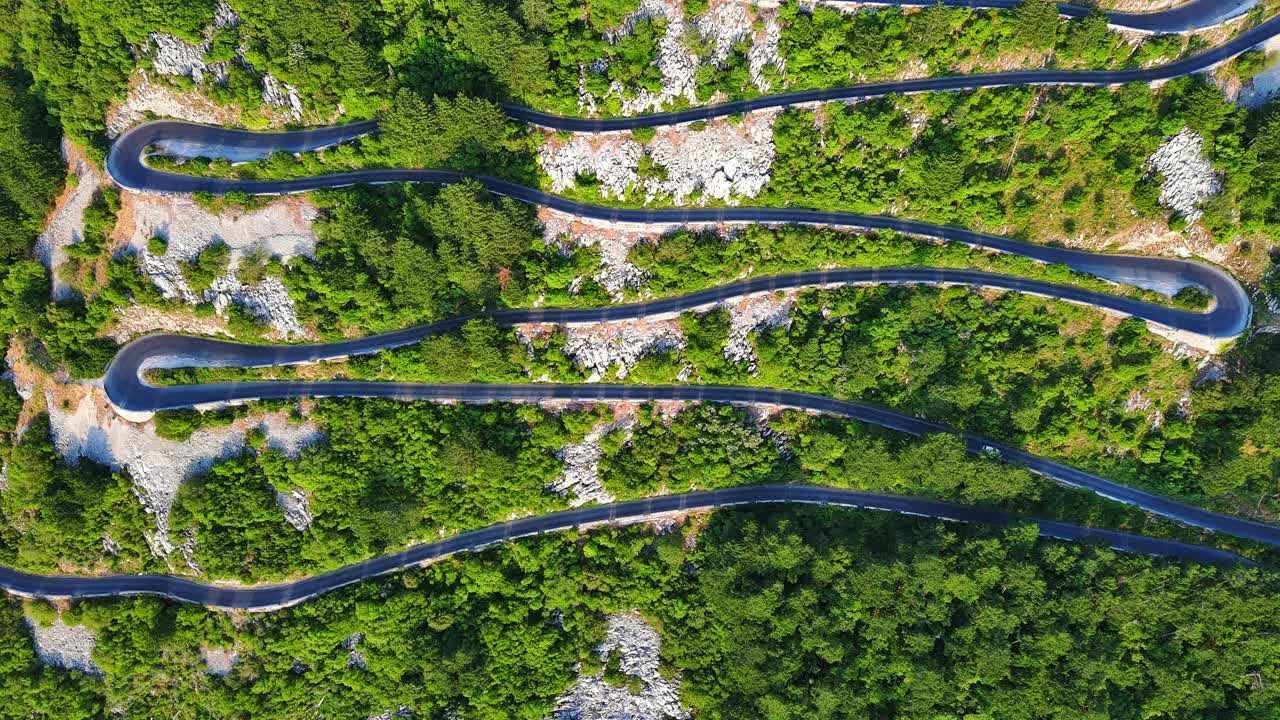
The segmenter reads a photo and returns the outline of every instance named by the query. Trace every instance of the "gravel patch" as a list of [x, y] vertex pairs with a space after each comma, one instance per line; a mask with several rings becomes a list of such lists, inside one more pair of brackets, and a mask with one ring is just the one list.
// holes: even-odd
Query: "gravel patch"
[[[778, 112], [771, 110], [748, 114], [740, 123], [718, 120], [708, 122], [703, 129], [694, 131], [687, 126], [661, 128], [649, 143], [637, 143], [629, 132], [604, 135], [576, 135], [565, 142], [551, 135], [542, 147], [538, 158], [556, 193], [575, 187], [579, 176], [595, 177], [603, 197], [624, 198], [629, 190], [644, 195], [646, 203], [661, 197], [669, 197], [677, 204], [704, 204], [711, 199], [734, 203], [739, 197], [755, 197], [768, 185], [774, 155], [773, 128]], [[640, 170], [641, 159], [645, 157], [652, 167], [642, 178]]]
[[284, 512], [286, 522], [300, 532], [309, 529], [313, 520], [308, 497], [303, 489], [299, 487], [295, 487], [286, 492], [276, 491], [276, 503]]
[[247, 430], [258, 427], [266, 434], [268, 445], [290, 456], [296, 456], [302, 449], [321, 438], [318, 428], [310, 423], [290, 423], [282, 412], [246, 419], [229, 426], [199, 430], [183, 442], [161, 439], [150, 426], [142, 427], [119, 418], [95, 391], [83, 397], [72, 412], [65, 411], [50, 394], [48, 402], [52, 433], [56, 448], [71, 463], [84, 457], [117, 469], [126, 468], [133, 480], [135, 493], [147, 511], [156, 517], [156, 534], [147, 538], [154, 553], [164, 556], [176, 549], [169, 538], [168, 516], [176, 493], [184, 480], [207, 469], [217, 461], [239, 455], [245, 446]]
[[79, 178], [78, 184], [64, 193], [47, 219], [45, 229], [38, 237], [35, 247], [36, 255], [51, 272], [52, 286], [52, 297], [57, 300], [67, 299], [74, 293], [73, 289], [60, 279], [57, 270], [67, 259], [66, 247], [83, 240], [83, 215], [102, 183], [102, 176], [96, 167], [85, 155], [83, 151], [64, 138], [62, 143], [63, 155], [68, 161], [69, 170]]
[[656, 630], [635, 612], [609, 616], [606, 640], [595, 649], [597, 654], [604, 662], [615, 649], [619, 651], [621, 669], [624, 674], [642, 680], [643, 688], [639, 694], [632, 694], [629, 688], [612, 686], [603, 680], [603, 674], [580, 675], [573, 689], [558, 701], [553, 716], [556, 720], [659, 720], [663, 718], [690, 718], [680, 704], [680, 681], [663, 678], [658, 671], [661, 639]]
[[791, 325], [790, 311], [795, 297], [794, 291], [780, 298], [772, 294], [749, 297], [728, 306], [730, 317], [730, 331], [724, 347], [724, 357], [733, 364], [746, 363], [753, 374], [756, 370], [756, 354], [751, 339], [751, 334], [760, 330]]
[[634, 414], [627, 414], [612, 421], [598, 424], [577, 443], [568, 444], [556, 454], [563, 463], [563, 470], [556, 480], [547, 486], [546, 490], [564, 496], [570, 496], [569, 506], [576, 507], [589, 503], [607, 504], [617, 499], [605, 489], [599, 477], [599, 463], [603, 455], [598, 441], [609, 432], [622, 431], [629, 437], [636, 420]]
[[1201, 216], [1200, 203], [1221, 191], [1221, 184], [1214, 169], [1202, 154], [1203, 138], [1189, 128], [1185, 128], [1167, 141], [1146, 161], [1150, 170], [1163, 175], [1164, 181], [1161, 186], [1160, 203], [1184, 217], [1188, 224], [1192, 224]]
[[100, 676], [106, 675], [93, 659], [93, 652], [96, 646], [97, 638], [93, 630], [83, 625], [67, 626], [60, 617], [49, 627], [44, 627], [27, 616], [26, 621], [31, 630], [35, 652], [44, 664], [71, 670], [77, 670], [91, 675]]

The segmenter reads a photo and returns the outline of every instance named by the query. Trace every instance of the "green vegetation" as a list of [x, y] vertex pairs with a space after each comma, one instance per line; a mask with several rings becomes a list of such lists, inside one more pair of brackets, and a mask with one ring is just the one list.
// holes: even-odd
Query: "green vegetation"
[[1203, 309], [1209, 300], [1203, 292], [1189, 287], [1172, 299], [1157, 293], [1119, 285], [1071, 270], [1062, 264], [1047, 265], [1015, 255], [977, 250], [959, 243], [940, 243], [905, 236], [889, 231], [864, 234], [801, 226], [768, 227], [750, 226], [727, 239], [716, 233], [677, 231], [655, 242], [637, 243], [631, 250], [628, 260], [650, 274], [644, 290], [657, 295], [673, 295], [690, 292], [752, 276], [765, 276], [827, 268], [935, 267], [979, 270], [1082, 287], [1110, 294], [1131, 295], [1156, 304], [1174, 304], [1191, 309]]
[[329, 215], [315, 227], [320, 241], [314, 263], [301, 258], [290, 261], [284, 280], [300, 303], [299, 314], [324, 334], [335, 335], [348, 328], [363, 332], [397, 329], [487, 306], [528, 304], [543, 282], [563, 287], [589, 267], [591, 260], [585, 253], [568, 258], [546, 251], [532, 206], [493, 197], [471, 182], [441, 188], [419, 185], [318, 194]]
[[190, 261], [183, 261], [179, 263], [185, 280], [193, 292], [198, 294], [209, 288], [213, 281], [226, 273], [229, 267], [231, 255], [231, 248], [224, 243], [219, 242], [210, 245], [201, 251], [195, 259]]
[[[327, 434], [327, 441], [291, 461], [266, 448], [214, 466], [208, 473], [182, 486], [171, 519], [172, 528], [196, 527], [198, 561], [213, 576], [258, 579], [282, 576], [308, 567], [308, 572], [389, 551], [442, 530], [469, 529], [496, 522], [516, 511], [540, 513], [562, 506], [563, 501], [542, 491], [559, 467], [551, 453], [573, 439], [567, 427], [573, 419], [506, 405], [476, 407], [352, 400], [319, 401], [315, 415]], [[302, 534], [286, 524], [272, 490], [287, 491], [298, 486], [310, 496], [315, 519], [311, 528]]]
[[[1203, 224], [1223, 243], [1242, 233], [1276, 234], [1280, 229], [1272, 172], [1279, 166], [1280, 116], [1270, 112], [1255, 120], [1223, 99], [1219, 89], [1196, 78], [1181, 78], [1154, 91], [1142, 85], [1127, 85], [1116, 91], [1094, 88], [1004, 88], [965, 93], [938, 93], [825, 108], [817, 130], [813, 111], [789, 111], [778, 120], [775, 130], [777, 152], [768, 202], [877, 213], [886, 211], [1034, 239], [1048, 239], [1117, 231], [1133, 223], [1132, 207], [1157, 218], [1167, 213], [1155, 203], [1155, 184], [1144, 176], [1143, 162], [1167, 136], [1187, 126], [1205, 136], [1205, 153], [1226, 179], [1224, 192], [1207, 204]], [[917, 138], [910, 118], [922, 123]]]
[[[75, 603], [63, 620], [87, 625], [99, 634], [95, 660], [107, 673], [102, 679], [39, 665], [16, 602], [0, 606], [0, 683], [15, 717], [46, 711], [68, 719], [107, 717], [107, 707], [123, 718], [194, 716], [293, 718], [305, 715], [321, 696], [333, 716], [359, 717], [403, 706], [424, 718], [450, 710], [471, 717], [544, 717], [574, 681], [573, 666], [603, 639], [605, 614], [636, 608], [661, 630], [663, 663], [682, 670], [682, 700], [701, 717], [838, 717], [845, 711], [888, 717], [957, 716], [981, 707], [1005, 717], [1058, 718], [1142, 716], [1268, 718], [1278, 699], [1275, 579], [1257, 570], [1186, 567], [1095, 547], [1036, 541], [1030, 527], [997, 531], [879, 513], [777, 507], [716, 513], [698, 533], [696, 550], [688, 550], [680, 531], [656, 536], [647, 529], [604, 529], [529, 539], [337, 591], [275, 614], [243, 616], [145, 598]], [[199, 648], [234, 648], [240, 657], [228, 676], [207, 676]], [[352, 669], [343, 641], [358, 632], [368, 670]]]
[[38, 99], [32, 95], [28, 80], [18, 71], [0, 68], [0, 156], [6, 159], [0, 166], [0, 261], [9, 262], [25, 256], [41, 229], [52, 202], [63, 186], [64, 168], [58, 151], [58, 136]]
[[36, 418], [13, 447], [7, 459], [7, 487], [0, 497], [0, 563], [10, 567], [47, 572], [55, 568], [76, 568], [87, 572], [96, 567], [107, 567], [118, 572], [137, 572], [157, 566], [142, 534], [153, 522], [133, 494], [129, 477], [87, 460], [70, 466], [53, 446], [47, 415]]

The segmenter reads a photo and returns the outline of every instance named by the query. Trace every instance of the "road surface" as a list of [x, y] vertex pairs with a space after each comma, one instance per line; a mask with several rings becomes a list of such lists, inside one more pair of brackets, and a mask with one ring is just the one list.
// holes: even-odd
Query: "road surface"
[[286, 584], [246, 587], [209, 584], [167, 575], [145, 575], [90, 577], [31, 575], [0, 566], [0, 587], [25, 596], [81, 598], [152, 594], [178, 601], [225, 608], [268, 610], [295, 604], [325, 592], [458, 553], [477, 550], [518, 538], [572, 529], [593, 523], [633, 522], [657, 515], [759, 503], [807, 503], [879, 510], [965, 522], [1003, 526], [1020, 522], [1036, 522], [1041, 536], [1063, 540], [1097, 542], [1121, 550], [1205, 563], [1253, 564], [1229, 552], [1186, 543], [1009, 515], [1001, 512], [924, 499], [812, 486], [750, 486], [657, 497], [643, 500], [580, 508], [512, 521], [361, 562]]
[[[1245, 291], [1225, 272], [1203, 264], [1170, 259], [1101, 255], [1033, 245], [961, 229], [893, 218], [782, 208], [621, 209], [578, 203], [500, 179], [477, 177], [492, 192], [587, 218], [636, 223], [798, 223], [896, 231], [1023, 255], [1120, 282], [1172, 293], [1187, 285], [1205, 288], [1216, 300], [1210, 312], [1191, 312], [1067, 286], [974, 271], [909, 268], [837, 270], [762, 278], [650, 303], [583, 310], [536, 309], [492, 313], [497, 322], [588, 322], [668, 313], [751, 292], [839, 283], [964, 283], [1035, 293], [1112, 310], [1209, 338], [1232, 338], [1247, 328], [1251, 308]], [[942, 426], [871, 406], [805, 393], [764, 388], [711, 386], [553, 385], [448, 385], [354, 382], [249, 382], [156, 388], [141, 380], [145, 368], [194, 364], [262, 366], [374, 352], [459, 328], [465, 317], [388, 334], [324, 345], [258, 346], [168, 335], [146, 336], [120, 350], [103, 381], [107, 394], [120, 409], [144, 411], [231, 400], [331, 396], [480, 401], [599, 400], [671, 400], [769, 404], [843, 416], [914, 434], [949, 431]], [[291, 604], [329, 590], [454, 553], [482, 548], [505, 540], [592, 523], [642, 518], [652, 514], [751, 503], [800, 502], [870, 508], [965, 522], [1006, 525], [1019, 519], [999, 512], [926, 500], [809, 486], [755, 486], [671, 496], [572, 510], [510, 522], [360, 563], [286, 585], [239, 588], [208, 585], [169, 576], [65, 577], [33, 576], [0, 567], [0, 585], [16, 593], [41, 596], [84, 597], [149, 593], [212, 606], [263, 609]], [[364, 183], [425, 182], [453, 184], [469, 176], [437, 170], [370, 170], [283, 181], [237, 181], [169, 174], [150, 169], [142, 159], [152, 146], [174, 154], [213, 151], [239, 160], [322, 148], [377, 131], [376, 121], [286, 133], [257, 133], [163, 121], [139, 125], [116, 141], [106, 167], [119, 185], [139, 191], [277, 194]], [[506, 108], [511, 117], [555, 129], [596, 132], [703, 120], [756, 109], [892, 94], [1027, 84], [1107, 85], [1161, 80], [1204, 70], [1280, 32], [1280, 18], [1274, 18], [1211, 50], [1161, 67], [1126, 71], [1032, 71], [917, 80], [791, 93], [669, 113], [618, 119], [565, 118], [516, 107]], [[1128, 487], [971, 434], [961, 433], [971, 452], [990, 452], [1045, 476], [1192, 525], [1280, 548], [1280, 528], [1211, 512]], [[1241, 562], [1237, 555], [1206, 547], [1038, 520], [1041, 535], [1070, 540], [1097, 540], [1121, 549], [1202, 562]], [[1197, 0], [1174, 10], [1142, 16], [1112, 14], [1111, 23], [1148, 31], [1181, 32], [1243, 12], [1249, 2]], [[1062, 13], [1075, 16], [1080, 10], [1062, 6]], [[981, 6], [1004, 6], [999, 0]]]

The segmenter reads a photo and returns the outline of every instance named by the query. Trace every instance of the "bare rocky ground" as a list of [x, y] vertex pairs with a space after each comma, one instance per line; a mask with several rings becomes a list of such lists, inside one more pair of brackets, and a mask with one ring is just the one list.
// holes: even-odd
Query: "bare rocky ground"
[[125, 100], [108, 107], [106, 119], [107, 136], [114, 139], [129, 128], [146, 120], [149, 114], [157, 116], [213, 125], [237, 125], [241, 116], [236, 109], [218, 105], [197, 90], [180, 90], [165, 82], [154, 80], [144, 72], [138, 71], [131, 76]]
[[52, 295], [54, 299], [67, 299], [75, 291], [60, 279], [57, 270], [67, 259], [66, 247], [83, 239], [83, 215], [103, 182], [102, 174], [87, 157], [81, 148], [64, 139], [62, 146], [68, 165], [68, 174], [79, 178], [75, 186], [66, 189], [58, 199], [52, 212], [47, 219], [45, 229], [38, 237], [35, 248], [36, 254], [51, 272], [52, 280]]
[[[762, 92], [771, 86], [764, 69], [772, 64], [780, 76], [785, 66], [778, 54], [780, 30], [776, 20], [777, 3], [767, 2], [756, 5], [745, 0], [713, 0], [705, 11], [694, 19], [686, 17], [683, 3], [678, 0], [642, 0], [638, 8], [623, 20], [621, 25], [606, 34], [606, 40], [615, 44], [632, 33], [637, 22], [662, 17], [666, 23], [664, 34], [658, 43], [656, 63], [662, 78], [661, 92], [640, 88], [624, 88], [618, 81], [612, 84], [605, 96], [617, 98], [624, 116], [664, 109], [679, 99], [696, 104], [696, 73], [701, 66], [723, 65], [738, 42], [749, 39], [748, 65], [753, 81]], [[579, 98], [580, 113], [595, 114], [604, 99], [596, 97], [583, 89]], [[603, 58], [582, 68], [583, 78], [588, 73], [603, 73], [609, 62]], [[710, 46], [700, 57], [690, 48], [696, 45]], [[756, 19], [761, 21], [760, 29], [754, 29]], [[697, 37], [697, 42], [688, 42], [690, 35]]]
[[635, 230], [621, 229], [608, 224], [584, 220], [542, 207], [537, 215], [543, 228], [544, 238], [549, 242], [561, 243], [566, 247], [598, 247], [601, 259], [600, 270], [592, 277], [606, 289], [615, 302], [624, 302], [626, 291], [637, 291], [648, 278], [648, 273], [629, 262], [629, 254], [633, 246], [638, 242], [655, 240], [662, 231], [656, 228]]
[[[549, 134], [540, 151], [540, 163], [551, 180], [553, 190], [559, 192], [574, 187], [579, 176], [593, 176], [599, 183], [601, 194], [606, 197], [622, 198], [630, 191], [643, 195], [647, 202], [668, 197], [677, 204], [703, 204], [712, 199], [736, 204], [737, 198], [757, 196], [768, 184], [774, 155], [773, 124], [779, 112], [771, 110], [747, 114], [739, 124], [722, 119], [710, 121], [700, 130], [679, 126], [659, 128], [653, 139], [645, 143], [638, 143], [630, 132], [574, 136], [565, 141]], [[653, 166], [642, 173], [641, 160]]]
[[625, 675], [641, 680], [642, 690], [634, 695], [628, 687], [615, 687], [604, 680], [604, 673], [580, 675], [573, 689], [558, 701], [552, 717], [556, 720], [660, 720], [666, 718], [690, 718], [689, 714], [681, 707], [679, 679], [668, 680], [659, 673], [659, 655], [661, 639], [656, 630], [636, 612], [615, 614], [609, 617], [606, 638], [596, 649], [596, 653], [604, 663], [615, 649], [620, 652], [621, 670]]
[[605, 489], [599, 476], [599, 463], [603, 455], [599, 443], [602, 437], [614, 431], [623, 431], [628, 439], [636, 420], [634, 413], [624, 412], [611, 421], [598, 424], [579, 442], [567, 445], [556, 454], [563, 463], [562, 473], [546, 489], [557, 494], [570, 496], [570, 507], [576, 507], [592, 502], [604, 504], [613, 502], [616, 498]]
[[[739, 125], [722, 120], [708, 122], [703, 130], [692, 131], [688, 126], [659, 128], [654, 140], [641, 144], [628, 132], [599, 135], [578, 135], [564, 142], [549, 134], [539, 157], [557, 192], [573, 187], [579, 174], [597, 177], [604, 196], [621, 198], [631, 188], [648, 199], [671, 198], [678, 204], [756, 196], [768, 182], [773, 155], [772, 128], [777, 111], [751, 113]], [[748, 62], [752, 80], [762, 92], [772, 86], [765, 69], [784, 70], [777, 50], [780, 34], [775, 3], [756, 5], [740, 0], [718, 0], [694, 20], [685, 17], [682, 3], [677, 0], [642, 0], [638, 9], [605, 37], [614, 44], [631, 33], [637, 21], [665, 17], [666, 27], [655, 61], [662, 75], [662, 91], [627, 89], [615, 81], [606, 95], [619, 99], [624, 116], [663, 109], [678, 100], [696, 104], [695, 76], [700, 66], [723, 64], [738, 41], [751, 40]], [[583, 91], [579, 97], [580, 112], [594, 115], [603, 100]], [[692, 34], [711, 50], [702, 57], [695, 55], [685, 37]], [[602, 59], [583, 68], [582, 73], [604, 72], [608, 62]], [[642, 174], [639, 166], [643, 158], [652, 168]]]
[[156, 555], [166, 556], [176, 548], [169, 539], [168, 515], [177, 491], [184, 480], [206, 469], [218, 460], [235, 456], [244, 449], [248, 429], [259, 428], [267, 435], [269, 445], [290, 456], [296, 456], [301, 450], [321, 437], [318, 427], [310, 423], [291, 423], [283, 412], [254, 416], [227, 426], [196, 431], [188, 440], [180, 442], [159, 438], [150, 424], [141, 425], [124, 420], [115, 413], [99, 389], [86, 387], [71, 388], [63, 386], [57, 393], [45, 391], [55, 448], [71, 463], [85, 457], [116, 469], [125, 468], [133, 479], [135, 495], [156, 519], [156, 533], [147, 539]]
[[1158, 148], [1146, 162], [1150, 171], [1160, 174], [1164, 179], [1161, 186], [1160, 203], [1185, 218], [1188, 225], [1193, 223], [1201, 217], [1200, 203], [1221, 191], [1221, 183], [1214, 168], [1203, 156], [1203, 137], [1188, 128], [1184, 128]]
[[[234, 302], [268, 324], [282, 338], [307, 336], [299, 321], [294, 304], [281, 280], [270, 274], [254, 285], [242, 284], [235, 275], [241, 261], [256, 255], [275, 257], [284, 260], [297, 255], [313, 256], [316, 240], [312, 227], [318, 211], [305, 197], [287, 198], [250, 213], [210, 213], [188, 197], [140, 193], [123, 193], [121, 219], [115, 234], [142, 258], [142, 267], [166, 298], [192, 305], [211, 301], [220, 315]], [[197, 295], [186, 283], [178, 263], [195, 259], [201, 251], [215, 243], [225, 243], [231, 250], [231, 267], [225, 275], [216, 279], [210, 288]], [[153, 256], [147, 249], [151, 237], [163, 237], [168, 244], [163, 255]]]
[[790, 311], [796, 295], [795, 291], [779, 295], [771, 294], [751, 296], [730, 304], [728, 308], [730, 313], [730, 331], [724, 349], [724, 356], [730, 363], [746, 363], [751, 372], [755, 372], [757, 359], [751, 335], [761, 330], [784, 326], [789, 327], [791, 322]]
[[106, 673], [93, 660], [93, 652], [96, 646], [97, 638], [93, 630], [83, 625], [68, 626], [59, 618], [49, 627], [43, 627], [28, 616], [26, 620], [32, 632], [35, 651], [40, 660], [47, 665], [79, 671], [92, 675], [102, 676]]
[[[197, 84], [207, 81], [221, 84], [226, 81], [229, 61], [252, 70], [245, 58], [245, 47], [239, 48], [235, 60], [211, 63], [204, 57], [211, 47], [214, 33], [219, 29], [238, 26], [241, 21], [240, 17], [226, 2], [219, 2], [210, 25], [204, 31], [205, 40], [197, 46], [170, 34], [152, 32], [143, 46], [134, 50], [137, 56], [149, 59], [154, 72], [161, 75], [190, 77]], [[302, 100], [294, 88], [280, 81], [266, 72], [261, 79], [263, 102], [281, 111], [294, 121], [302, 120]]]
[[[634, 365], [648, 354], [682, 349], [684, 345], [683, 333], [677, 321], [670, 319], [645, 319], [603, 323], [592, 323], [567, 328], [562, 352], [590, 375], [587, 382], [598, 382], [608, 377], [625, 378]], [[541, 339], [557, 329], [557, 325], [532, 323], [515, 325], [516, 338], [527, 346], [535, 339]]]
[[231, 336], [225, 322], [216, 316], [207, 318], [198, 317], [191, 309], [164, 309], [148, 306], [131, 305], [117, 308], [115, 314], [115, 322], [107, 336], [121, 345], [136, 337], [153, 332], [182, 333], [196, 335], [214, 336], [218, 335]]
[[311, 525], [313, 518], [309, 504], [309, 499], [303, 488], [295, 487], [286, 492], [276, 491], [276, 503], [284, 511], [286, 522], [300, 532], [308, 529]]
[[683, 333], [677, 322], [660, 320], [636, 320], [616, 323], [604, 323], [570, 328], [563, 348], [564, 353], [590, 374], [587, 382], [597, 382], [609, 376], [611, 368], [616, 378], [624, 379], [632, 367], [646, 355], [682, 349], [684, 345]]
[[224, 676], [231, 672], [238, 660], [239, 654], [234, 648], [208, 647], [201, 646], [200, 650], [202, 658], [206, 665], [206, 672], [215, 676]]

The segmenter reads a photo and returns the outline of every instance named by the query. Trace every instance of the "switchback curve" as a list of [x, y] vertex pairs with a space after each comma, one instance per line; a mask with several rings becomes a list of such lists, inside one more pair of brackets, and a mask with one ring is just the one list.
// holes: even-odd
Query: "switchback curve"
[[[1178, 259], [1100, 254], [1028, 243], [960, 228], [892, 217], [796, 208], [617, 208], [579, 202], [506, 180], [444, 170], [378, 169], [279, 181], [244, 181], [183, 175], [153, 170], [141, 160], [148, 146], [171, 139], [213, 148], [240, 148], [260, 145], [288, 151], [328, 145], [373, 128], [371, 123], [286, 133], [258, 133], [172, 121], [156, 121], [135, 127], [117, 141], [108, 157], [108, 168], [119, 185], [140, 191], [224, 193], [235, 190], [261, 194], [289, 193], [359, 184], [410, 182], [450, 184], [472, 179], [493, 193], [583, 218], [614, 222], [657, 225], [772, 223], [829, 226], [867, 230], [887, 230], [1024, 256], [1040, 262], [1064, 264], [1073, 270], [1171, 295], [1188, 286], [1203, 288], [1216, 299], [1210, 312], [1194, 312], [1046, 283], [1005, 279], [995, 286], [1023, 290], [1104, 307], [1214, 341], [1235, 338], [1247, 328], [1252, 310], [1247, 293], [1229, 273], [1205, 264]], [[919, 268], [894, 280], [892, 271], [837, 271], [809, 275], [814, 285], [830, 282], [970, 282], [962, 271], [936, 271], [932, 278]], [[773, 280], [759, 279], [733, 286], [752, 292], [796, 286], [798, 274]], [[977, 285], [999, 277], [979, 272]], [[874, 277], [860, 277], [865, 272], [877, 273]], [[654, 303], [644, 313], [652, 315]]]
[[[397, 332], [328, 344], [292, 345], [251, 345], [212, 339], [170, 335], [146, 335], [122, 348], [108, 367], [103, 388], [113, 404], [125, 411], [149, 411], [237, 401], [339, 396], [412, 400], [453, 400], [470, 402], [611, 401], [677, 401], [763, 404], [817, 412], [858, 420], [914, 435], [954, 431], [948, 427], [877, 407], [809, 393], [770, 388], [708, 385], [533, 384], [433, 384], [374, 381], [250, 381], [155, 387], [141, 376], [148, 368], [201, 366], [262, 367], [365, 354], [412, 343], [429, 336], [458, 329], [469, 318], [456, 318]], [[1191, 525], [1280, 548], [1280, 528], [1213, 512], [1169, 498], [1138, 490], [970, 433], [960, 433], [970, 453], [995, 452], [1004, 461], [1023, 466], [1055, 481], [1083, 489]], [[636, 317], [653, 303], [582, 310], [533, 309], [504, 311], [488, 315], [498, 323], [545, 322], [587, 322], [594, 318], [609, 319]], [[687, 296], [656, 302], [664, 312], [690, 302]], [[718, 288], [701, 296], [709, 301], [715, 299]]]
[[[121, 408], [142, 410], [232, 399], [339, 395], [412, 399], [517, 400], [566, 399], [659, 399], [767, 403], [852, 417], [910, 433], [946, 431], [942, 426], [873, 407], [810, 394], [770, 389], [714, 386], [525, 385], [432, 385], [389, 383], [225, 383], [160, 389], [142, 382], [140, 373], [149, 365], [185, 364], [174, 359], [196, 357], [196, 364], [267, 365], [293, 361], [312, 352], [330, 357], [391, 347], [460, 326], [462, 318], [386, 335], [327, 346], [245, 346], [204, 339], [152, 336], [128, 345], [114, 360], [106, 378], [107, 393]], [[1210, 290], [1217, 303], [1209, 313], [1193, 313], [1077, 289], [983, 273], [915, 268], [839, 272], [872, 274], [838, 279], [818, 273], [783, 276], [811, 286], [837, 282], [954, 282], [1002, 287], [1097, 305], [1209, 337], [1232, 338], [1248, 325], [1250, 306], [1244, 291], [1228, 274], [1205, 265], [1175, 260], [1097, 255], [1028, 244], [960, 229], [881, 217], [791, 209], [748, 208], [663, 210], [607, 208], [574, 202], [499, 179], [477, 177], [491, 191], [580, 216], [609, 221], [664, 224], [740, 222], [799, 223], [893, 230], [1020, 254], [1122, 282], [1171, 292], [1191, 284]], [[165, 576], [66, 578], [32, 576], [0, 568], [0, 584], [18, 593], [57, 596], [117, 595], [144, 592], [213, 605], [260, 608], [290, 604], [324, 591], [458, 551], [474, 549], [512, 537], [623, 517], [641, 507], [645, 513], [692, 509], [697, 495], [710, 507], [751, 502], [808, 502], [865, 507], [972, 522], [1008, 524], [1009, 515], [932, 501], [799, 486], [740, 488], [587, 508], [510, 523], [361, 563], [289, 585], [238, 589], [214, 587]], [[118, 183], [130, 189], [169, 192], [243, 192], [272, 194], [364, 183], [419, 182], [452, 183], [467, 178], [459, 173], [427, 170], [372, 170], [277, 182], [252, 182], [193, 177], [154, 171], [141, 158], [153, 143], [177, 154], [202, 154], [210, 146], [238, 159], [317, 149], [377, 131], [376, 121], [287, 133], [254, 133], [170, 122], [149, 123], [130, 130], [113, 147], [106, 166]], [[553, 128], [594, 132], [700, 120], [763, 108], [909, 92], [967, 89], [1016, 84], [1108, 84], [1161, 80], [1206, 69], [1280, 32], [1280, 18], [1274, 18], [1211, 51], [1161, 67], [1143, 70], [1074, 72], [1039, 71], [942, 78], [793, 93], [678, 112], [608, 120], [557, 117], [509, 106], [510, 117]], [[997, 453], [1040, 474], [1193, 525], [1280, 547], [1280, 528], [1213, 513], [1136, 490], [970, 434], [962, 434], [970, 451]], [[1119, 548], [1209, 562], [1241, 560], [1229, 552], [1041, 520], [1041, 534], [1066, 539], [1098, 538]], [[570, 310], [511, 311], [499, 321], [515, 322], [516, 313], [545, 312], [541, 322], [573, 322]], [[795, 286], [780, 278], [759, 278], [748, 292]], [[695, 296], [656, 302], [689, 303]]]
[[814, 486], [768, 485], [739, 487], [666, 496], [606, 505], [595, 505], [507, 522], [346, 566], [336, 570], [284, 584], [243, 587], [209, 584], [169, 575], [133, 575], [89, 577], [33, 575], [0, 566], [0, 587], [19, 595], [56, 598], [83, 598], [151, 594], [177, 601], [231, 609], [268, 610], [292, 605], [332, 590], [459, 553], [478, 550], [513, 539], [578, 528], [595, 523], [634, 522], [658, 515], [750, 504], [777, 503], [801, 503], [872, 509], [962, 522], [1004, 526], [1021, 522], [1035, 522], [1042, 537], [1102, 543], [1122, 551], [1148, 554], [1204, 563], [1231, 564], [1250, 562], [1230, 552], [1187, 543], [1010, 515], [1006, 513], [931, 500]]

